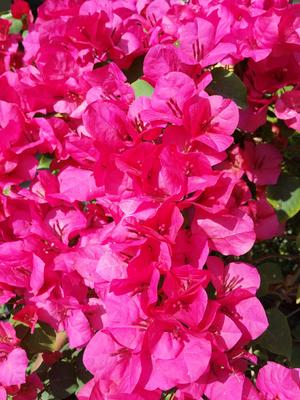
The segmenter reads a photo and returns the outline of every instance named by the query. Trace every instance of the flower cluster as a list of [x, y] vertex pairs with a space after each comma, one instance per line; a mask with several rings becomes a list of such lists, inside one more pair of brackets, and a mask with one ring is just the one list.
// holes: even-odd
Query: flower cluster
[[[224, 256], [240, 256], [249, 251], [256, 240], [265, 240], [280, 234], [283, 228], [266, 199], [266, 186], [277, 183], [281, 166], [280, 144], [256, 142], [251, 133], [266, 123], [269, 108], [291, 128], [300, 129], [298, 90], [300, 39], [296, 27], [300, 22], [300, 6], [289, 5], [287, 0], [190, 0], [46, 0], [35, 23], [23, 0], [18, 0], [12, 12], [30, 29], [28, 35], [8, 34], [10, 22], [0, 18], [0, 160], [0, 303], [14, 302], [17, 308], [14, 318], [34, 330], [38, 322], [47, 323], [57, 331], [66, 331], [71, 348], [85, 348], [83, 362], [94, 377], [77, 395], [80, 400], [125, 400], [160, 399], [163, 392], [174, 389], [174, 399], [244, 400], [273, 399], [287, 400], [299, 397], [300, 372], [270, 362], [259, 371], [256, 387], [245, 374], [249, 364], [257, 362], [248, 345], [266, 330], [269, 321], [256, 295], [261, 280], [256, 267], [242, 262], [224, 261]], [[33, 373], [25, 384], [26, 354], [18, 345], [13, 329], [8, 323], [2, 323], [0, 331], [0, 382], [4, 400], [6, 391], [18, 400], [34, 399], [40, 382]], [[247, 90], [248, 107], [242, 108], [232, 99], [213, 89], [214, 69], [229, 66], [237, 71]], [[150, 91], [148, 96], [138, 94], [138, 84]]]

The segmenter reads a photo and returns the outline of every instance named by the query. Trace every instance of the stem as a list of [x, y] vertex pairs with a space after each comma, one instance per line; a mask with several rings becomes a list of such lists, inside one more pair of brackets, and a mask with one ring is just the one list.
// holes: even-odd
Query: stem
[[287, 315], [287, 318], [289, 318], [296, 314], [300, 311], [300, 307], [298, 308]]

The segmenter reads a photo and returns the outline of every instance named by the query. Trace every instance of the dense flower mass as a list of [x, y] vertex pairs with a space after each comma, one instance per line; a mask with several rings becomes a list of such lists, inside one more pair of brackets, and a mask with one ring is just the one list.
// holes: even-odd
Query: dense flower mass
[[[246, 373], [248, 366], [257, 364], [256, 356], [250, 351], [250, 344], [268, 328], [268, 318], [256, 294], [261, 283], [256, 267], [233, 258], [248, 253], [256, 240], [269, 239], [282, 233], [283, 227], [266, 198], [266, 185], [275, 185], [280, 174], [283, 142], [277, 139], [267, 143], [256, 141], [253, 132], [267, 123], [269, 109], [290, 128], [300, 130], [299, 86], [300, 58], [300, 5], [290, 5], [287, 0], [125, 0], [46, 0], [39, 10], [38, 18], [34, 21], [26, 2], [19, 0], [14, 3], [11, 14], [23, 24], [22, 33], [11, 33], [11, 20], [0, 18], [0, 304], [14, 304], [14, 326], [25, 325], [34, 333], [40, 324], [47, 324], [58, 332], [65, 331], [71, 349], [84, 349], [83, 364], [93, 377], [77, 394], [78, 400], [159, 400], [164, 392], [172, 391], [175, 400], [207, 399], [213, 400], [294, 400], [300, 397], [300, 372], [270, 362], [259, 371], [255, 386]], [[7, 322], [0, 322], [0, 399], [6, 399], [6, 392], [18, 400], [34, 399], [43, 386], [32, 368], [25, 377], [28, 354], [19, 346], [13, 326]], [[245, 92], [246, 105], [228, 90], [218, 76], [232, 77]], [[51, 365], [57, 355], [44, 354], [44, 360]]]

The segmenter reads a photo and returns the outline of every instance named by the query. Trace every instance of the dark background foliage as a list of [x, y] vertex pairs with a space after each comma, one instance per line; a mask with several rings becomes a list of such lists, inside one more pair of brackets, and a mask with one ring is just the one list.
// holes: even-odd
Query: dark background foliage
[[[33, 13], [34, 16], [36, 16], [38, 6], [41, 4], [42, 4], [43, 0], [26, 0], [29, 4]], [[0, 0], [0, 12], [5, 11], [9, 9], [11, 4], [14, 1], [12, 0]]]
[[0, 3], [0, 11], [5, 11], [9, 9], [11, 4], [11, 0], [1, 0]]
[[[300, 368], [300, 191], [299, 187], [300, 173], [300, 133], [287, 128], [281, 121], [277, 121], [274, 114], [269, 110], [268, 123], [256, 132], [256, 136], [264, 142], [273, 142], [272, 124], [278, 125], [287, 143], [287, 147], [283, 151], [284, 160], [283, 165], [283, 174], [277, 185], [268, 189], [268, 198], [278, 213], [279, 218], [286, 223], [285, 233], [280, 237], [257, 243], [249, 253], [241, 257], [229, 257], [224, 261], [244, 261], [255, 265], [261, 274], [261, 284], [258, 295], [267, 312], [270, 325], [267, 331], [257, 340], [251, 344], [251, 351], [260, 357], [258, 366], [253, 366], [248, 372], [250, 379], [256, 374], [258, 367], [262, 366], [269, 360], [278, 362], [289, 367]], [[78, 389], [91, 378], [83, 366], [82, 359], [82, 352], [69, 349], [67, 344], [60, 348], [61, 356], [51, 368], [43, 364], [35, 369], [45, 385], [44, 390], [39, 393], [38, 399], [45, 400], [69, 400], [76, 399], [75, 394]], [[32, 336], [28, 333], [28, 328], [20, 327], [16, 331], [23, 347], [31, 357], [33, 368], [37, 363], [39, 353], [52, 352], [56, 337], [52, 328], [40, 324]], [[213, 74], [214, 80], [210, 87], [213, 94], [216, 89], [221, 90], [221, 96], [232, 98], [237, 103], [242, 105], [246, 97], [246, 92], [238, 76], [220, 68], [216, 68]], [[126, 74], [129, 82], [133, 82], [140, 78], [143, 58], [137, 58]], [[33, 14], [36, 15], [37, 8], [44, 0], [25, 0], [30, 4]], [[1, 313], [6, 319], [13, 310], [13, 304], [2, 307]], [[8, 10], [12, 0], [0, 0], [0, 12]], [[163, 394], [162, 399], [171, 399], [171, 391]], [[237, 143], [243, 139], [243, 134], [238, 132], [236, 138]], [[300, 0], [294, 0], [293, 3], [299, 3]]]

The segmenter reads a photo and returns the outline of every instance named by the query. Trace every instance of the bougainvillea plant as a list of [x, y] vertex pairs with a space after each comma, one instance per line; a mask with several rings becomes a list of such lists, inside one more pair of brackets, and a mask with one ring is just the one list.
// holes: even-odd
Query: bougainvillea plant
[[298, 316], [300, 297], [299, 241], [298, 234], [300, 202], [300, 5], [280, 0], [47, 0], [39, 7], [36, 19], [25, 0], [15, 0], [10, 11], [1, 14], [0, 22], [0, 400], [68, 399], [89, 400], [300, 400], [300, 326]]

